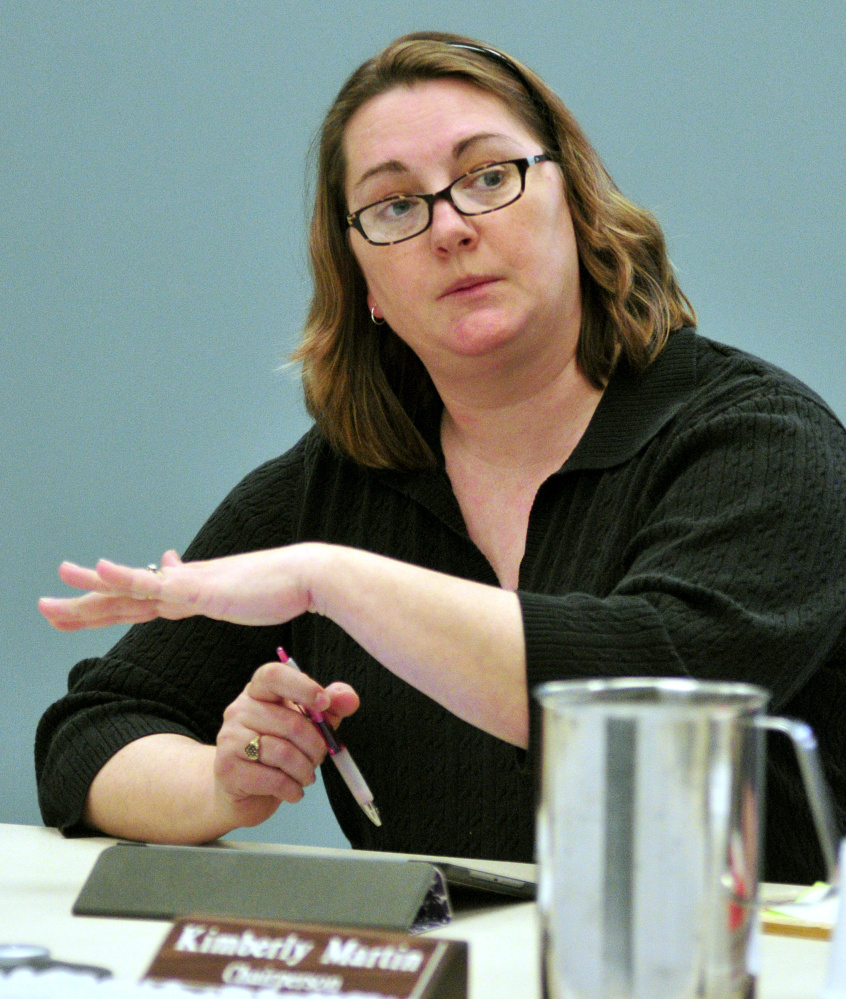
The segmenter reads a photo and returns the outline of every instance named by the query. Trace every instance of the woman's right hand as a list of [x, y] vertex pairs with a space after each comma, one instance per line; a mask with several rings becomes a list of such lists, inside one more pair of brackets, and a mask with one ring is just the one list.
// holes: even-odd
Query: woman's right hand
[[[304, 789], [315, 782], [315, 770], [325, 758], [326, 745], [317, 727], [298, 708], [321, 711], [333, 728], [359, 708], [359, 698], [353, 688], [342, 682], [332, 683], [324, 689], [310, 677], [289, 665], [273, 661], [260, 667], [242, 692], [225, 710], [223, 724], [218, 735], [214, 763], [215, 786], [220, 808], [231, 812], [236, 826], [256, 826], [274, 813], [281, 802], [297, 802], [303, 797]], [[258, 736], [258, 760], [249, 758], [247, 747]]]

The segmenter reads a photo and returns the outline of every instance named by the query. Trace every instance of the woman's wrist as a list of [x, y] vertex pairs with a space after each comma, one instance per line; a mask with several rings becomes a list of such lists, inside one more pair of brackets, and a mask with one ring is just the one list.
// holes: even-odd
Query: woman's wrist
[[354, 557], [368, 554], [342, 546], [319, 542], [302, 542], [281, 551], [289, 553], [295, 552], [299, 560], [298, 581], [307, 598], [308, 611], [334, 620], [343, 599], [343, 584], [354, 584], [355, 574]]

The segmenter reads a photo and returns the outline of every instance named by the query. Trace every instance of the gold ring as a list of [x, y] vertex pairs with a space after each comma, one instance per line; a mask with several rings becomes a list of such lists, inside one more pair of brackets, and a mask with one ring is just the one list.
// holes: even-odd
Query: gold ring
[[260, 735], [257, 735], [246, 744], [244, 751], [247, 758], [252, 761], [259, 761], [260, 757]]

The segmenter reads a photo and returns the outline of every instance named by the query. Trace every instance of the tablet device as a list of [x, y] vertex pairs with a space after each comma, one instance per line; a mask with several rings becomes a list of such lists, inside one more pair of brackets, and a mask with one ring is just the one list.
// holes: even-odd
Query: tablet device
[[462, 865], [438, 862], [437, 866], [443, 872], [449, 887], [474, 890], [524, 900], [535, 900], [537, 892], [537, 885], [535, 881], [507, 876]]

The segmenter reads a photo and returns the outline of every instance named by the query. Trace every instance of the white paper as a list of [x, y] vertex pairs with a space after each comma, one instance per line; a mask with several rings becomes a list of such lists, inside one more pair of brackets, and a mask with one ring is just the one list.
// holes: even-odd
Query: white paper
[[806, 889], [798, 895], [795, 902], [766, 907], [766, 912], [794, 918], [801, 922], [824, 925], [832, 927], [836, 924], [839, 905], [839, 891], [833, 894], [829, 894], [829, 886], [821, 882]]
[[[231, 986], [213, 987], [188, 985], [173, 981], [159, 983], [150, 981], [138, 982], [114, 979], [97, 980], [88, 975], [74, 973], [63, 970], [34, 971], [28, 968], [19, 968], [0, 976], [0, 999], [104, 999], [204, 999], [210, 997], [225, 999], [339, 999], [338, 994], [291, 992], [278, 992], [274, 990], [256, 990]], [[343, 993], [343, 999], [392, 999], [380, 993]]]

